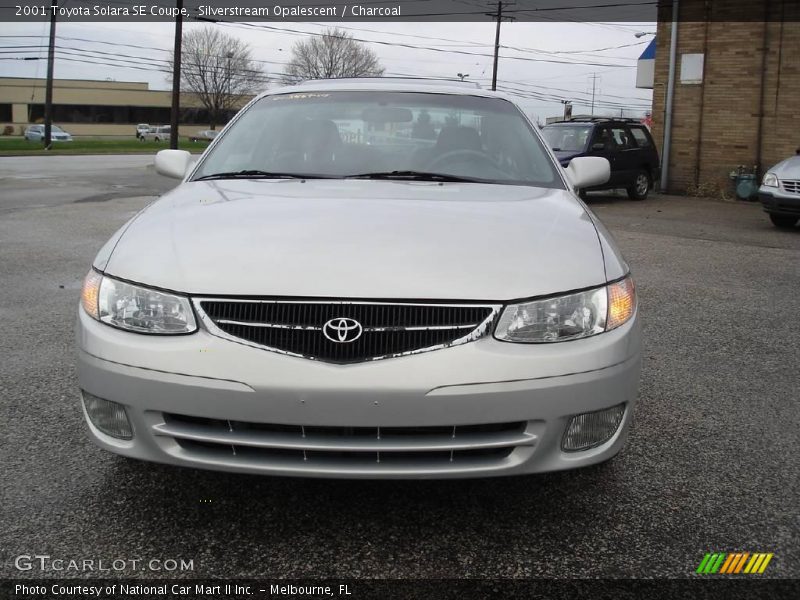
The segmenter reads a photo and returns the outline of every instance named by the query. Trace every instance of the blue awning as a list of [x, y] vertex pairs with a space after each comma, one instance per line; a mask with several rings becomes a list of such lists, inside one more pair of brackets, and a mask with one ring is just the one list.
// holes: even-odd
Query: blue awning
[[639, 60], [655, 59], [656, 49], [656, 41], [655, 36], [650, 42], [644, 51], [639, 58]]

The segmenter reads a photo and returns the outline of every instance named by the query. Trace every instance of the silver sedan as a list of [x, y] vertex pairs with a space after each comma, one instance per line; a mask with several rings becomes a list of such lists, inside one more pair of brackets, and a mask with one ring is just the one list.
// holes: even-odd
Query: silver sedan
[[[24, 134], [25, 141], [43, 141], [45, 138], [45, 125], [41, 124], [35, 124], [27, 127]], [[51, 125], [51, 140], [54, 142], [70, 142], [74, 140], [71, 135], [56, 125]]]
[[85, 280], [77, 324], [78, 366], [81, 404], [92, 439], [104, 449], [132, 458], [200, 468], [275, 475], [386, 478], [433, 478], [513, 475], [582, 467], [610, 459], [622, 449], [636, 403], [641, 355], [636, 293], [629, 269], [606, 229], [576, 195], [576, 190], [601, 184], [610, 174], [606, 159], [578, 157], [564, 170], [519, 108], [503, 95], [460, 84], [394, 80], [310, 82], [262, 94], [238, 114], [195, 163], [188, 152], [163, 149], [156, 158], [156, 170], [184, 182], [131, 219], [101, 248]]
[[759, 191], [759, 197], [774, 226], [784, 229], [793, 229], [800, 219], [800, 147], [795, 156], [786, 159], [771, 168], [764, 176]]

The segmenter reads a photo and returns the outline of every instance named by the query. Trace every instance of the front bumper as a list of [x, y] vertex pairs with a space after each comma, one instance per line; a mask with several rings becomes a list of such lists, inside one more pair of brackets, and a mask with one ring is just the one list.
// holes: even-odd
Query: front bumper
[[765, 212], [773, 214], [793, 216], [800, 217], [800, 194], [789, 193], [779, 188], [769, 187], [762, 185], [759, 189], [759, 197]]
[[[103, 448], [129, 457], [171, 464], [237, 472], [328, 477], [407, 478], [471, 477], [522, 474], [574, 468], [601, 462], [614, 456], [624, 443], [636, 400], [640, 367], [640, 329], [637, 315], [623, 327], [588, 339], [554, 344], [526, 345], [499, 342], [488, 336], [464, 345], [412, 356], [341, 366], [281, 355], [215, 337], [202, 329], [194, 335], [165, 338], [128, 333], [97, 323], [80, 310], [77, 327], [79, 386], [86, 392], [124, 405], [135, 434], [131, 440], [119, 440], [101, 433], [87, 420], [93, 440]], [[580, 452], [563, 452], [560, 447], [570, 416], [621, 404], [626, 405], [622, 422], [612, 437], [602, 445]]]

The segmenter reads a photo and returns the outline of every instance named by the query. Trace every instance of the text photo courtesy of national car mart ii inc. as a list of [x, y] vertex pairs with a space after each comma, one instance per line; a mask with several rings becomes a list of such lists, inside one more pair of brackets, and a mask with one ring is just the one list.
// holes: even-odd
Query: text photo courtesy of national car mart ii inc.
[[218, 584], [195, 583], [191, 584], [166, 583], [148, 584], [119, 582], [115, 583], [91, 584], [69, 583], [45, 584], [15, 584], [13, 589], [15, 596], [26, 597], [93, 597], [102, 598], [111, 596], [192, 598], [201, 597], [224, 597], [260, 595], [298, 597], [347, 597], [353, 595], [353, 586], [349, 584], [289, 584], [285, 583], [273, 584], [230, 583]]

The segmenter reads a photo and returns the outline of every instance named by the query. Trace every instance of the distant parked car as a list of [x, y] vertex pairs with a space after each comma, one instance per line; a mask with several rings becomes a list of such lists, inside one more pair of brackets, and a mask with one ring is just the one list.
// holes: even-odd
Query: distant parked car
[[136, 126], [136, 132], [135, 134], [137, 139], [141, 138], [142, 134], [147, 133], [151, 128], [152, 127], [148, 124], [141, 123]]
[[219, 132], [216, 130], [205, 130], [199, 131], [193, 136], [189, 138], [191, 142], [206, 141], [212, 141], [216, 137]]
[[[562, 166], [566, 167], [573, 158], [584, 156], [595, 156], [607, 158], [611, 166], [611, 176], [607, 183], [590, 189], [595, 190], [625, 188], [630, 198], [636, 200], [642, 200], [646, 198], [655, 181], [660, 177], [660, 164], [658, 154], [652, 137], [647, 127], [639, 121], [633, 119], [597, 118], [576, 118], [566, 121], [562, 121], [546, 125], [542, 130], [542, 134], [558, 158]], [[582, 196], [587, 190], [581, 190]]]
[[765, 174], [759, 192], [759, 198], [772, 223], [779, 228], [793, 228], [800, 219], [800, 147], [795, 156], [788, 158], [774, 166]]
[[[24, 135], [24, 139], [27, 141], [43, 141], [45, 137], [45, 126], [41, 124], [27, 126]], [[54, 142], [69, 142], [73, 141], [72, 135], [55, 125], [51, 125], [51, 140]]]
[[170, 136], [170, 126], [159, 126], [157, 127], [150, 127], [147, 131], [142, 133], [139, 137], [140, 141], [153, 141], [158, 142], [168, 140]]

